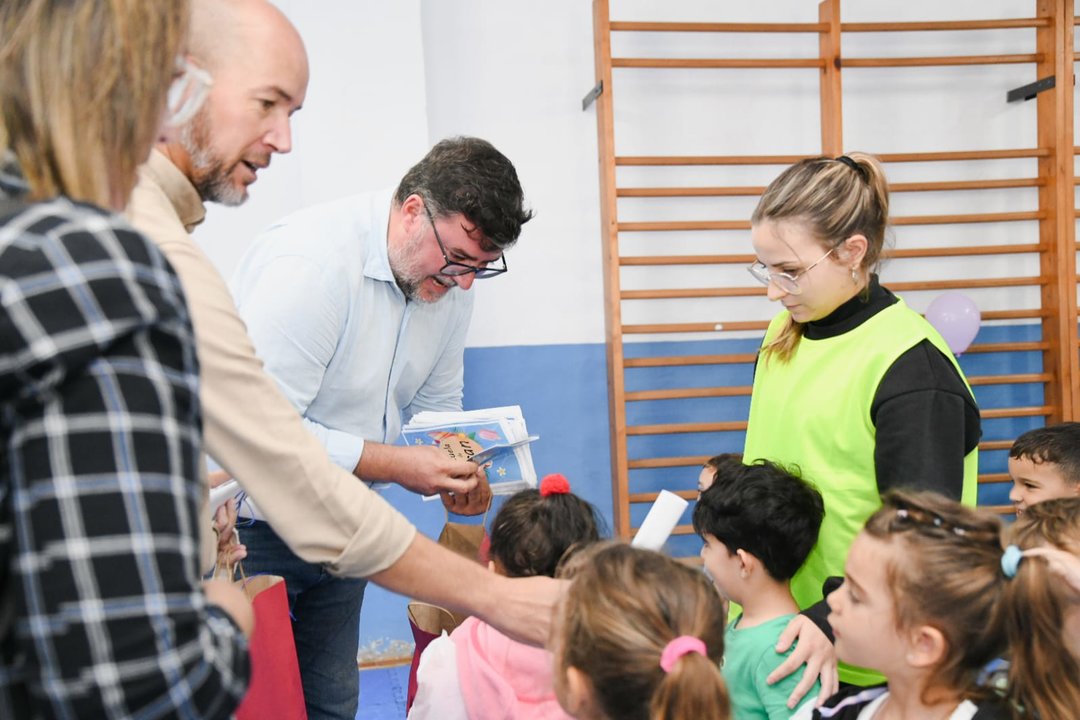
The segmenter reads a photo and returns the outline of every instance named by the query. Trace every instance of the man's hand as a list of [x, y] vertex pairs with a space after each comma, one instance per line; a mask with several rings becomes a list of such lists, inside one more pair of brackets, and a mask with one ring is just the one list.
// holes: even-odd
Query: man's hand
[[505, 578], [498, 576], [503, 581], [496, 597], [497, 601], [482, 618], [500, 631], [514, 639], [536, 647], [546, 647], [550, 640], [556, 604], [569, 586], [569, 581], [542, 576], [519, 578]]
[[492, 500], [492, 493], [483, 468], [478, 468], [477, 472], [478, 482], [475, 488], [471, 491], [463, 494], [440, 491], [442, 502], [447, 511], [460, 515], [470, 516], [485, 513], [490, 508]]
[[766, 678], [767, 684], [773, 684], [793, 673], [805, 664], [807, 669], [789, 697], [787, 705], [789, 709], [794, 709], [810, 689], [816, 679], [820, 676], [821, 688], [818, 698], [818, 705], [839, 690], [837, 667], [837, 658], [834, 647], [825, 634], [808, 618], [802, 615], [797, 615], [788, 624], [778, 640], [774, 650], [779, 653], [786, 652], [797, 638], [798, 644], [789, 656]]
[[433, 495], [444, 491], [460, 495], [472, 492], [479, 485], [481, 477], [480, 468], [474, 463], [462, 460], [453, 460], [440, 448], [433, 446], [393, 446], [367, 441], [354, 474], [366, 480], [395, 482], [409, 490], [424, 495]]

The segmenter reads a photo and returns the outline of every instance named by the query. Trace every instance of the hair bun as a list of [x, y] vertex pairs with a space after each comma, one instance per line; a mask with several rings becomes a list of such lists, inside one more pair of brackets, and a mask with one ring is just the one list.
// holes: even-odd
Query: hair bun
[[555, 494], [570, 494], [570, 485], [567, 479], [562, 474], [554, 473], [546, 476], [541, 480], [539, 492], [542, 497], [546, 497]]

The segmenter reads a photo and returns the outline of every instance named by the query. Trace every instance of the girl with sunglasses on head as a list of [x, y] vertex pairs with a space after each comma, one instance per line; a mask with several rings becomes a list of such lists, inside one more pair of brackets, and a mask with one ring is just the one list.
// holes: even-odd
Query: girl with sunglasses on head
[[871, 516], [851, 546], [843, 586], [828, 596], [829, 620], [835, 632], [837, 652], [842, 660], [881, 671], [888, 683], [872, 688], [847, 687], [811, 713], [813, 717], [839, 720], [1007, 720], [1015, 716], [998, 691], [979, 685], [983, 669], [1006, 650], [1006, 618], [1012, 605], [1008, 593], [1017, 569], [1001, 542], [1001, 523], [995, 515], [970, 508], [934, 493], [892, 492], [885, 496], [883, 506]]
[[[889, 206], [887, 182], [880, 162], [868, 154], [854, 153], [838, 157], [805, 159], [788, 168], [767, 187], [752, 216], [752, 241], [757, 260], [748, 270], [784, 308], [769, 325], [757, 360], [744, 453], [747, 462], [762, 459], [796, 467], [822, 491], [826, 510], [819, 541], [792, 583], [793, 596], [804, 610], [818, 603], [815, 614], [824, 633], [822, 587], [827, 578], [841, 575], [846, 551], [865, 520], [881, 505], [880, 494], [897, 487], [931, 490], [970, 504], [975, 502], [977, 446], [981, 431], [978, 407], [958, 365], [944, 340], [929, 323], [880, 283], [876, 271], [885, 243]], [[804, 616], [792, 622], [799, 623], [800, 645], [782, 670], [793, 671], [811, 649], [825, 641]], [[840, 680], [863, 685], [881, 677], [851, 667], [840, 667]]]

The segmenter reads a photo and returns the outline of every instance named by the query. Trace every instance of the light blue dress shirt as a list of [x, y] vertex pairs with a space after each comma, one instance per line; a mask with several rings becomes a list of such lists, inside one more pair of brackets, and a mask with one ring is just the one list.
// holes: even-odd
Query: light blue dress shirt
[[398, 440], [402, 423], [421, 410], [461, 410], [463, 386], [463, 353], [472, 307], [472, 295], [455, 287], [436, 303], [408, 302], [393, 278], [387, 254], [387, 236], [392, 190], [354, 196], [305, 209], [283, 219], [262, 233], [241, 261], [230, 286], [258, 354], [313, 433], [324, 443], [333, 461], [351, 472], [360, 460], [365, 440], [393, 443]]

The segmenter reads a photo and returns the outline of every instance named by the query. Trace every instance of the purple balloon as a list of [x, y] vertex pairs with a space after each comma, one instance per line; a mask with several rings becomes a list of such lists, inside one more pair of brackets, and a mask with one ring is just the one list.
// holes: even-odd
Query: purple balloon
[[973, 301], [964, 294], [957, 292], [947, 292], [933, 299], [924, 316], [941, 335], [953, 353], [959, 355], [967, 349], [977, 334], [981, 320], [980, 311]]

